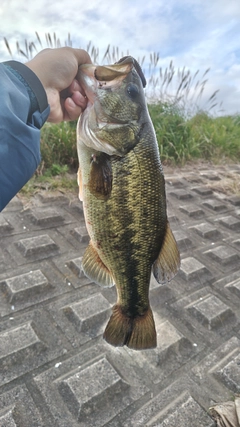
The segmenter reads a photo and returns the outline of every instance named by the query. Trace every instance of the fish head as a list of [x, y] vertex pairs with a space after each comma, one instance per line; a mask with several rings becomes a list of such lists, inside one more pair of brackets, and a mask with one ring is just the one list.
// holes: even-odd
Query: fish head
[[123, 156], [137, 144], [141, 128], [144, 123], [148, 114], [144, 91], [146, 81], [139, 65], [135, 59], [130, 56], [122, 58], [117, 64], [102, 66], [98, 66], [91, 64], [85, 64], [79, 67], [78, 79], [85, 93], [88, 100], [88, 105], [80, 117], [78, 125], [78, 140], [87, 146], [110, 155], [116, 155]]

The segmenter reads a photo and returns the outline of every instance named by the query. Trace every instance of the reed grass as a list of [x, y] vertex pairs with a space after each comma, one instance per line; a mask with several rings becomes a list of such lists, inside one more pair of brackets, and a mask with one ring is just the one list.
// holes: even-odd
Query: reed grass
[[[143, 69], [148, 81], [146, 95], [150, 113], [156, 133], [160, 151], [161, 158], [164, 163], [178, 164], [183, 165], [187, 162], [202, 159], [217, 163], [240, 159], [240, 116], [224, 116], [216, 117], [215, 112], [222, 113], [222, 104], [218, 101], [219, 91], [213, 92], [203, 106], [202, 99], [208, 82], [209, 68], [202, 72], [198, 70], [193, 73], [187, 67], [175, 68], [172, 61], [164, 70], [160, 65], [160, 55], [154, 52], [149, 54], [149, 57], [136, 58]], [[36, 173], [37, 175], [47, 174], [62, 173], [62, 168], [67, 167], [71, 170], [76, 171], [78, 164], [75, 133], [76, 123], [62, 123], [57, 125], [46, 123], [42, 130], [41, 142], [42, 162]], [[24, 60], [32, 58], [38, 51], [46, 47], [73, 46], [70, 33], [63, 44], [55, 34], [46, 33], [43, 41], [37, 32], [34, 42], [26, 40], [21, 44], [16, 41], [16, 49], [18, 56]], [[121, 57], [130, 54], [108, 44], [103, 56], [90, 40], [86, 48], [93, 62], [97, 64], [117, 62]], [[5, 44], [10, 56], [12, 56], [13, 49], [5, 37]]]

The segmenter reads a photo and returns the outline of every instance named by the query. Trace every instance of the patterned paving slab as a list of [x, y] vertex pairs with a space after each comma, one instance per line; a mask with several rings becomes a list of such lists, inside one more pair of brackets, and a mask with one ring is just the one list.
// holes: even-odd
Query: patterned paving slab
[[228, 171], [240, 174], [240, 165], [219, 167], [201, 166], [201, 170], [189, 168], [165, 170], [168, 210], [169, 219], [181, 253], [181, 268], [174, 280], [167, 285], [160, 285], [151, 277], [150, 295], [156, 326], [158, 341], [156, 349], [136, 352], [127, 348], [113, 348], [103, 340], [102, 335], [116, 298], [116, 288], [102, 288], [85, 278], [81, 268], [82, 257], [89, 240], [84, 221], [81, 202], [57, 193], [40, 193], [26, 204], [18, 197], [14, 198], [0, 215], [0, 426], [7, 427], [75, 427], [120, 426], [183, 427], [214, 427], [215, 423], [208, 414], [208, 408], [215, 403], [230, 400], [235, 393], [240, 393], [240, 197], [216, 192], [214, 186]]

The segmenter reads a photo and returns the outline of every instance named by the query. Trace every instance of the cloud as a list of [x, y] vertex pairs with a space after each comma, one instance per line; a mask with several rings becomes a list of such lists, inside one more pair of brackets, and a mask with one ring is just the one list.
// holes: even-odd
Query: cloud
[[35, 31], [39, 33], [43, 41], [46, 33], [56, 34], [63, 45], [70, 32], [74, 47], [86, 48], [90, 40], [95, 48], [99, 49], [99, 61], [101, 61], [108, 45], [119, 47], [120, 55], [128, 53], [140, 59], [146, 56], [145, 65], [149, 60], [151, 52], [160, 52], [159, 66], [166, 67], [172, 59], [175, 67], [187, 67], [194, 73], [198, 68], [203, 73], [207, 67], [212, 68], [209, 77], [209, 87], [219, 89], [225, 105], [228, 111], [239, 110], [240, 100], [240, 84], [237, 70], [240, 63], [240, 51], [239, 47], [240, 33], [240, 9], [238, 0], [213, 0], [209, 1], [195, 0], [152, 0], [117, 0], [113, 2], [101, 0], [92, 0], [88, 2], [81, 0], [60, 0], [53, 2], [46, 0], [39, 0], [35, 2], [28, 0], [2, 0], [0, 7], [0, 60], [10, 59], [2, 37], [7, 37], [16, 59], [21, 59], [16, 53], [16, 40], [24, 47], [24, 40], [33, 41], [40, 47], [36, 38]]

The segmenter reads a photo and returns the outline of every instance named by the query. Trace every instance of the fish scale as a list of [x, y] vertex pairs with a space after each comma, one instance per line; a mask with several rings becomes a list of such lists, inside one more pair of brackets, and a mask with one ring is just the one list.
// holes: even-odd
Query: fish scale
[[[170, 280], [176, 273], [180, 263], [178, 250], [167, 220], [165, 188], [164, 178], [155, 134], [145, 102], [141, 79], [133, 66], [134, 62], [125, 59], [127, 65], [112, 65], [112, 83], [108, 66], [108, 85], [96, 85], [94, 90], [87, 87], [84, 77], [86, 69], [80, 75], [80, 80], [88, 96], [93, 99], [78, 124], [79, 182], [86, 224], [91, 240], [82, 260], [83, 270], [88, 277], [101, 285], [116, 285], [118, 298], [111, 317], [105, 330], [104, 337], [110, 344], [118, 346], [125, 345], [137, 349], [156, 347], [156, 334], [153, 317], [149, 302], [149, 288], [152, 266], [155, 277], [160, 281]], [[104, 69], [97, 67], [97, 71], [93, 75], [104, 75]], [[116, 83], [114, 79], [116, 67], [118, 71]], [[121, 80], [119, 76], [120, 67], [123, 73]], [[134, 99], [128, 99], [131, 92]], [[122, 117], [129, 117], [121, 123]], [[106, 124], [102, 125], [104, 116]]]

